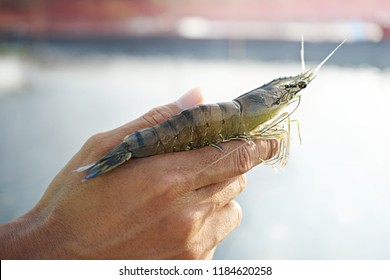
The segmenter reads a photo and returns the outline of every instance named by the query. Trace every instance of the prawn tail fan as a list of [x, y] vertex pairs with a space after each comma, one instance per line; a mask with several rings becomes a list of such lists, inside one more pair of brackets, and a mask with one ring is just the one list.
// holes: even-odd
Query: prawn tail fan
[[83, 182], [96, 177], [111, 170], [127, 161], [132, 157], [132, 153], [127, 149], [129, 144], [123, 143], [113, 149], [108, 153], [100, 159], [95, 162], [89, 164], [76, 169], [75, 172], [82, 172], [88, 170], [86, 174], [83, 179]]

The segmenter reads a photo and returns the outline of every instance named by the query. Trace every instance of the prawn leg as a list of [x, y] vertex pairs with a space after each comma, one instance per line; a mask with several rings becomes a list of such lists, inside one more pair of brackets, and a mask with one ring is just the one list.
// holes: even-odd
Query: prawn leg
[[[261, 129], [252, 133], [253, 139], [273, 139], [279, 141], [279, 149], [277, 154], [273, 158], [266, 160], [262, 159], [264, 164], [273, 165], [279, 162], [279, 164], [282, 168], [285, 167], [288, 161], [290, 148], [290, 113], [284, 112], [274, 119], [271, 123], [267, 124], [265, 128], [259, 128]], [[287, 129], [283, 128], [287, 122]]]
[[279, 147], [278, 151], [275, 155], [275, 156], [269, 159], [265, 160], [266, 159], [261, 159], [264, 164], [274, 166], [277, 162], [281, 168], [284, 168], [287, 164], [289, 158], [290, 142], [290, 134], [287, 130], [283, 129], [274, 129], [269, 131], [265, 134], [253, 134], [252, 139], [275, 140], [279, 141]]
[[210, 146], [218, 149], [219, 151], [224, 152], [225, 152], [225, 151], [221, 145], [217, 143], [213, 143], [215, 144], [210, 144]]

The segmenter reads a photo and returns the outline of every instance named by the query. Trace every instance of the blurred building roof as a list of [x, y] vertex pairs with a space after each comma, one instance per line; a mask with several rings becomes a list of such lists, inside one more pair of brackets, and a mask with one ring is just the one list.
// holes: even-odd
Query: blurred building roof
[[390, 38], [390, 0], [348, 0], [342, 1], [330, 0], [326, 1], [316, 0], [276, 0], [272, 1], [262, 0], [189, 0], [185, 1], [173, 0], [71, 0], [1, 0], [0, 5], [0, 37], [51, 37], [55, 36], [76, 38], [95, 37], [164, 36], [173, 36], [198, 38], [278, 39], [289, 40], [293, 38], [299, 39], [303, 33], [307, 40], [332, 40], [339, 41], [341, 37], [353, 40], [364, 40], [379, 41], [385, 38]]

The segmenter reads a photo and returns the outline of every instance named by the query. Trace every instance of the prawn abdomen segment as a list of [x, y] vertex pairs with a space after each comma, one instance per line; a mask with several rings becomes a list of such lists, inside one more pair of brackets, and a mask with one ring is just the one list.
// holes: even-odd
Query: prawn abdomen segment
[[163, 153], [185, 151], [219, 143], [233, 138], [244, 133], [244, 124], [241, 120], [239, 103], [234, 102], [224, 102], [215, 104], [201, 105], [185, 110], [169, 119], [152, 127], [143, 129], [129, 135], [123, 140], [129, 145], [129, 149], [133, 155], [132, 157], [143, 157]]

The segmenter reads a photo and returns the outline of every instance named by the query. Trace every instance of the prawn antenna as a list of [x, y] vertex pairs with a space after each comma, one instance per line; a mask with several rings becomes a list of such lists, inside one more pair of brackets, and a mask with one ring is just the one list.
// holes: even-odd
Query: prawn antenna
[[305, 67], [304, 54], [304, 37], [305, 36], [301, 35], [301, 49], [300, 53], [301, 57], [301, 61], [302, 75], [305, 71]]
[[327, 57], [315, 68], [315, 72], [319, 72], [318, 71], [331, 56], [347, 41], [347, 39], [343, 40]]

